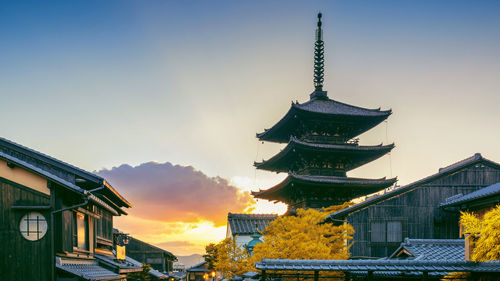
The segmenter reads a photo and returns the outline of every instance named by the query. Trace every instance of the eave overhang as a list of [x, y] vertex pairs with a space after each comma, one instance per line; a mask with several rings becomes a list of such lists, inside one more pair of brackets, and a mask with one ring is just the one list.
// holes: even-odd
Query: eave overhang
[[397, 181], [397, 178], [385, 179], [387, 178], [373, 179], [353, 178], [347, 177], [325, 176], [298, 175], [293, 173], [289, 173], [288, 177], [278, 184], [266, 190], [260, 190], [257, 192], [252, 192], [253, 196], [260, 199], [272, 200], [284, 202], [288, 202], [293, 192], [308, 192], [321, 191], [324, 197], [331, 195], [334, 197], [343, 192], [351, 194], [357, 194], [354, 198], [373, 193], [379, 191], [392, 185]]
[[348, 144], [321, 144], [305, 142], [299, 140], [293, 137], [291, 137], [287, 146], [277, 154], [268, 160], [261, 162], [255, 162], [253, 165], [259, 169], [269, 170], [279, 172], [287, 172], [294, 169], [291, 167], [295, 161], [299, 161], [297, 158], [298, 154], [305, 158], [308, 152], [313, 153], [314, 158], [348, 159], [345, 168], [344, 166], [345, 171], [349, 171], [379, 158], [391, 151], [394, 147], [394, 144], [369, 146], [363, 146]]
[[392, 110], [368, 109], [354, 106], [328, 99], [318, 99], [314, 98], [309, 101], [301, 104], [292, 102], [291, 107], [284, 117], [280, 120], [272, 127], [261, 133], [256, 134], [257, 138], [262, 141], [268, 141], [282, 143], [286, 143], [293, 134], [298, 125], [300, 119], [305, 120], [325, 120], [331, 122], [336, 122], [344, 124], [350, 123], [354, 129], [348, 138], [353, 138], [374, 127], [386, 119], [392, 114]]

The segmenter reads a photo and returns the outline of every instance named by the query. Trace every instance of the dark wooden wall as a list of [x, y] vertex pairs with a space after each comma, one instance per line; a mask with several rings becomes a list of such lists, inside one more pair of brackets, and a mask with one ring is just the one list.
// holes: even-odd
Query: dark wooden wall
[[140, 262], [146, 263], [151, 265], [153, 269], [157, 270], [161, 272], [169, 272], [173, 270], [173, 258], [169, 256], [167, 252], [141, 241], [134, 238], [130, 238], [129, 243], [126, 247], [126, 255]]
[[378, 221], [389, 221], [394, 220], [403, 222], [402, 237], [408, 237], [416, 239], [459, 239], [458, 213], [445, 212], [438, 206], [447, 198], [460, 193], [466, 194], [495, 183], [500, 182], [500, 170], [484, 165], [476, 165], [447, 176], [441, 177], [427, 184], [422, 185], [409, 192], [370, 206], [360, 211], [349, 215], [347, 219], [349, 223], [353, 225], [355, 231], [351, 253], [353, 257], [384, 257], [389, 255], [399, 247], [400, 242], [388, 243], [376, 243], [371, 241], [371, 222]]
[[51, 267], [50, 262], [51, 258], [50, 235], [50, 210], [37, 211], [45, 216], [48, 226], [48, 230], [44, 237], [37, 241], [27, 241], [21, 234], [19, 230], [19, 224], [22, 217], [29, 211], [25, 210], [17, 210], [12, 209], [12, 205], [19, 205], [46, 206], [50, 205], [50, 197], [41, 193], [1, 178], [0, 179], [0, 280], [34, 280], [47, 281], [51, 279]]

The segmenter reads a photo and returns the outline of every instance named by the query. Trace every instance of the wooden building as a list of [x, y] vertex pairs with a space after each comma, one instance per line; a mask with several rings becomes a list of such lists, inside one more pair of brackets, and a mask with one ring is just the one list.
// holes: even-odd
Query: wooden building
[[154, 269], [160, 272], [167, 273], [173, 271], [173, 263], [178, 260], [175, 255], [168, 251], [147, 243], [132, 237], [130, 237], [128, 243], [126, 250], [127, 250], [127, 256], [128, 256], [140, 262], [148, 264]]
[[0, 280], [92, 280], [96, 279], [107, 280], [121, 280], [126, 277], [102, 265], [95, 258], [95, 254], [112, 255], [113, 240], [112, 235], [113, 216], [125, 214], [124, 208], [132, 207], [130, 203], [123, 197], [103, 178], [51, 157], [0, 137]]
[[495, 207], [500, 204], [500, 182], [491, 185], [486, 187], [465, 195], [461, 194], [461, 193], [449, 198], [444, 202], [440, 204], [441, 208], [442, 208], [446, 211], [453, 212], [465, 211], [472, 212], [477, 215], [481, 219], [485, 213], [491, 210]]
[[375, 195], [362, 202], [330, 215], [327, 219], [333, 222], [346, 221], [354, 227], [353, 246], [350, 248], [353, 258], [366, 257], [385, 257], [398, 248], [404, 237], [410, 237], [414, 239], [454, 239], [459, 238], [459, 213], [446, 210], [440, 206], [446, 199], [459, 194], [468, 194], [500, 181], [500, 164], [494, 162], [483, 157], [478, 153], [473, 156], [441, 169], [437, 173], [402, 187], [397, 188], [382, 195]]
[[207, 281], [214, 280], [216, 275], [214, 271], [208, 268], [208, 262], [204, 261], [191, 267], [186, 270], [186, 281]]
[[259, 140], [281, 143], [288, 143], [286, 147], [272, 158], [255, 164], [256, 168], [277, 172], [288, 172], [288, 177], [280, 183], [268, 189], [251, 193], [257, 198], [287, 203], [289, 213], [293, 213], [298, 208], [320, 208], [343, 203], [357, 197], [376, 192], [392, 185], [396, 182], [396, 178], [387, 179], [383, 178], [375, 179], [355, 178], [347, 177], [347, 172], [383, 156], [394, 148], [394, 144], [366, 146], [359, 145], [356, 137], [376, 126], [389, 117], [392, 110], [368, 109], [347, 104], [330, 99], [323, 89], [324, 53], [321, 24], [321, 14], [318, 14], [318, 28], [316, 32], [314, 71], [314, 91], [310, 96], [310, 100], [303, 103], [294, 102], [284, 117], [272, 127], [257, 135]]

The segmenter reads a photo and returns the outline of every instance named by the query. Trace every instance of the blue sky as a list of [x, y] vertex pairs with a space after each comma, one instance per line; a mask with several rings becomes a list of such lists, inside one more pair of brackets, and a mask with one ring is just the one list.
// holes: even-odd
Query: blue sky
[[258, 143], [254, 134], [270, 127], [286, 113], [292, 100], [306, 101], [312, 89], [313, 42], [317, 11], [323, 12], [326, 65], [325, 88], [332, 99], [369, 108], [392, 108], [394, 114], [384, 123], [361, 137], [361, 144], [396, 142], [396, 148], [390, 155], [354, 171], [349, 175], [368, 177], [398, 176], [402, 185], [435, 172], [439, 168], [479, 152], [491, 160], [500, 161], [498, 145], [500, 116], [500, 1], [48, 1], [5, 1], [0, 4], [0, 93], [2, 100], [1, 136], [33, 148], [91, 171], [128, 164], [133, 166], [152, 161], [192, 166], [210, 176], [220, 176], [245, 189], [265, 188], [279, 181], [284, 176], [253, 170], [252, 161], [269, 158], [280, 149], [280, 145]]

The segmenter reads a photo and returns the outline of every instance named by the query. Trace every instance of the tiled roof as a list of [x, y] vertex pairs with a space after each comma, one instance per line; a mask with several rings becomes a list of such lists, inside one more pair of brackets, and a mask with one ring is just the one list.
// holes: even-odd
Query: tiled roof
[[384, 201], [413, 190], [418, 187], [438, 179], [456, 172], [462, 169], [481, 163], [500, 169], [500, 164], [484, 158], [480, 153], [476, 153], [475, 155], [443, 168], [439, 169], [438, 173], [432, 175], [386, 193], [382, 195], [378, 195], [352, 206], [329, 215], [326, 220], [342, 218], [352, 213], [363, 209], [370, 206]]
[[352, 138], [375, 126], [387, 118], [393, 112], [390, 110], [382, 111], [379, 109], [368, 109], [350, 105], [329, 99], [312, 99], [304, 103], [292, 102], [292, 105], [284, 117], [277, 122], [274, 126], [269, 129], [264, 130], [264, 132], [256, 134], [258, 139], [283, 143], [288, 141], [293, 132], [298, 125], [297, 118], [309, 118], [313, 117], [315, 119], [319, 118], [336, 119], [336, 122], [344, 122], [346, 117], [351, 118], [355, 124], [352, 124], [355, 128], [347, 138]]
[[276, 185], [265, 190], [260, 190], [252, 193], [254, 197], [270, 200], [287, 201], [287, 189], [296, 183], [300, 183], [302, 187], [306, 186], [319, 187], [323, 188], [329, 192], [334, 193], [341, 191], [346, 188], [351, 188], [351, 190], [356, 192], [360, 196], [373, 193], [379, 191], [392, 185], [397, 181], [397, 178], [385, 179], [386, 178], [376, 179], [353, 178], [349, 177], [327, 176], [305, 175], [300, 175], [293, 173], [289, 173], [289, 176]]
[[349, 154], [352, 161], [346, 164], [344, 168], [348, 171], [375, 160], [389, 152], [394, 148], [394, 144], [384, 145], [363, 146], [346, 144], [329, 144], [305, 142], [295, 138], [296, 137], [291, 137], [287, 146], [278, 153], [269, 159], [261, 162], [255, 162], [254, 164], [257, 168], [275, 171], [288, 172], [293, 165], [293, 161], [297, 158], [297, 152], [301, 152], [305, 153], [313, 151], [316, 154], [320, 153], [324, 157], [344, 157]]
[[[142, 269], [142, 263], [139, 262], [127, 256], [125, 260], [121, 261], [116, 260], [113, 256], [97, 254], [93, 256], [100, 262], [106, 265], [111, 267], [116, 268], [121, 271], [134, 272], [143, 270]], [[115, 253], [114, 249], [112, 253]]]
[[40, 152], [24, 146], [4, 138], [0, 137], [0, 152], [23, 161], [44, 171], [67, 181], [73, 181], [70, 183], [75, 184], [75, 178], [80, 177], [97, 184], [101, 184], [103, 186], [119, 200], [120, 204], [127, 207], [133, 206], [122, 196], [103, 178], [97, 175], [52, 157]]
[[116, 215], [118, 215], [117, 211], [106, 203], [92, 194], [87, 192], [74, 184], [51, 173], [47, 171], [43, 170], [38, 167], [24, 161], [13, 156], [0, 151], [0, 158], [13, 163], [43, 177], [44, 177], [54, 182], [75, 192], [82, 194], [86, 194], [90, 200], [111, 212]]
[[93, 281], [94, 280], [122, 280], [122, 277], [118, 274], [104, 268], [98, 265], [97, 261], [93, 260], [85, 260], [65, 259], [58, 257], [56, 259], [56, 267], [59, 269], [79, 277], [85, 280]]
[[461, 261], [414, 260], [386, 260], [382, 259], [378, 260], [295, 260], [273, 259], [263, 259], [262, 262], [256, 262], [255, 265], [258, 270], [277, 271], [287, 270], [288, 271], [354, 271], [395, 272], [413, 272], [417, 271], [422, 272], [424, 271], [429, 272], [500, 272], [500, 261], [483, 262]]
[[347, 104], [330, 99], [312, 99], [302, 104], [298, 103], [293, 104], [293, 106], [301, 110], [318, 113], [329, 114], [343, 115], [366, 116], [383, 116], [391, 114], [391, 110], [381, 111], [380, 108], [376, 109], [368, 109]]
[[401, 254], [410, 254], [411, 257], [407, 259], [424, 260], [455, 261], [465, 260], [465, 243], [463, 239], [412, 239], [406, 238], [399, 248], [389, 257], [389, 259], [396, 258], [401, 258]]
[[484, 198], [496, 195], [500, 195], [500, 182], [499, 182], [476, 191], [457, 198], [451, 201], [440, 204], [440, 206], [444, 207], [448, 207], [460, 205], [466, 203], [483, 198]]
[[232, 235], [251, 234], [256, 232], [256, 225], [260, 232], [263, 232], [269, 223], [278, 217], [276, 214], [238, 214], [228, 213], [228, 226], [230, 227]]

